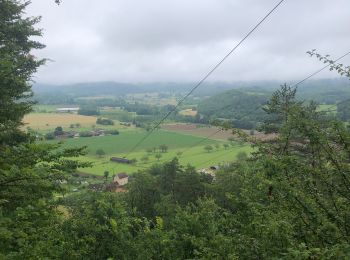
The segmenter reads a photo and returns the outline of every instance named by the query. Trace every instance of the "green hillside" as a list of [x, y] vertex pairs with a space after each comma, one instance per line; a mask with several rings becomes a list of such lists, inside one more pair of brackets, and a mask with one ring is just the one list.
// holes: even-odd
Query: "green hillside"
[[262, 121], [265, 114], [260, 107], [267, 101], [269, 96], [267, 92], [261, 91], [252, 92], [248, 91], [236, 90], [231, 90], [224, 92], [206, 99], [201, 102], [198, 106], [198, 112], [205, 117], [213, 119], [216, 118], [221, 118], [228, 119], [233, 121], [235, 126], [240, 128], [247, 129], [251, 129], [256, 127], [258, 123]]

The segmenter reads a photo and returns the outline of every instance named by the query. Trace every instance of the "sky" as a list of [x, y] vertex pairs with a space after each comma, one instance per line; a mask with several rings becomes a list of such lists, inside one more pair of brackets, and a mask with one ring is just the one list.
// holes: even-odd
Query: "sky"
[[[42, 16], [42, 20], [38, 27], [43, 29], [43, 37], [39, 40], [46, 45], [46, 49], [34, 52], [37, 57], [51, 59], [46, 65], [40, 68], [34, 79], [37, 83], [63, 84], [83, 82], [111, 81], [137, 83], [144, 82], [198, 82], [231, 48], [237, 44], [254, 25], [276, 5], [279, 0], [113, 0], [63, 0], [60, 5], [56, 5], [53, 0], [33, 0], [27, 11], [27, 16]], [[350, 51], [350, 0], [286, 0], [283, 4], [229, 58], [208, 80], [228, 82], [258, 80], [277, 80], [290, 81], [302, 79], [321, 67], [322, 63], [306, 54], [308, 50], [316, 49], [319, 53], [331, 55], [334, 59]], [[319, 78], [336, 77], [336, 73], [325, 71], [318, 75]], [[346, 57], [342, 62], [350, 65], [350, 57]]]

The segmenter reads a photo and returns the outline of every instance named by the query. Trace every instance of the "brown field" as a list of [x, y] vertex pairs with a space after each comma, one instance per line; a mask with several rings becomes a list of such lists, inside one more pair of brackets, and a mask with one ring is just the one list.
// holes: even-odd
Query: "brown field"
[[46, 113], [34, 113], [25, 116], [23, 120], [25, 127], [30, 127], [36, 130], [45, 130], [54, 128], [58, 126], [67, 127], [71, 126], [69, 125], [79, 123], [83, 127], [90, 127], [96, 123], [96, 117], [90, 116], [86, 116], [75, 114], [66, 114]]
[[[216, 132], [220, 129], [216, 127], [200, 127], [199, 125], [193, 124], [184, 124], [178, 123], [176, 124], [171, 124], [163, 125], [162, 128], [163, 129], [180, 133], [194, 135], [199, 136], [208, 137], [211, 139], [226, 140], [231, 137], [233, 137], [232, 131], [228, 130]], [[260, 140], [265, 141], [273, 139], [277, 137], [275, 134], [266, 134], [256, 131], [254, 131], [254, 137], [258, 140]], [[250, 134], [250, 130], [243, 130], [246, 134]]]
[[179, 113], [179, 114], [187, 116], [195, 116], [197, 115], [197, 111], [193, 111], [192, 109], [184, 109], [186, 110], [181, 110]]
[[206, 137], [210, 136], [210, 139], [213, 139], [226, 140], [231, 137], [232, 137], [232, 135], [231, 131], [222, 131], [216, 132], [220, 129], [216, 127], [199, 127], [198, 125], [192, 124], [183, 124], [180, 123], [176, 124], [171, 124], [163, 125], [162, 128], [163, 129], [180, 133], [193, 135]]

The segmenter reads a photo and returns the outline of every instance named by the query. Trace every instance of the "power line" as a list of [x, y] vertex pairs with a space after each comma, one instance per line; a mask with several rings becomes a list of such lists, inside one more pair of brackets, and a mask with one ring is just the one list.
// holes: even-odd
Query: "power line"
[[335, 60], [334, 61], [332, 64], [330, 63], [323, 67], [307, 77], [300, 81], [294, 84], [290, 85], [290, 87], [296, 87], [312, 77], [316, 75], [332, 65], [336, 62], [342, 59], [348, 55], [350, 54], [350, 51], [346, 53]]
[[[290, 85], [290, 87], [296, 87], [321, 72], [325, 69], [327, 68], [338, 61], [342, 59], [348, 55], [350, 54], [350, 51], [349, 51], [335, 60], [334, 61], [332, 64], [329, 64], [325, 66], [313, 73], [308, 76], [300, 81], [294, 84]], [[350, 97], [349, 99], [344, 100], [328, 108], [328, 110], [323, 112], [329, 112], [332, 108], [336, 107], [341, 104], [346, 102], [350, 101]], [[246, 114], [244, 117], [248, 115], [249, 115], [255, 111], [253, 111], [251, 112]], [[220, 158], [221, 156], [217, 157], [213, 158], [215, 159]], [[207, 160], [206, 162], [209, 162], [213, 160], [213, 159], [209, 160], [209, 161]], [[243, 118], [239, 119], [240, 120]]]
[[281, 0], [248, 32], [238, 44], [237, 44], [218, 62], [200, 81], [181, 99], [174, 108], [167, 113], [146, 135], [138, 142], [132, 148], [125, 156], [126, 157], [131, 153], [140, 145], [159, 127], [170, 115], [173, 112], [205, 81], [224, 61], [252, 34], [281, 4], [286, 0]]
[[[186, 153], [195, 147], [211, 138], [221, 131], [225, 130], [223, 128], [219, 128], [218, 130], [210, 134], [184, 150], [182, 153]], [[330, 66], [330, 64], [326, 66], [325, 66], [298, 82], [294, 84], [290, 85], [290, 87], [297, 86], [303, 83], [314, 76], [318, 74], [328, 67]], [[258, 106], [253, 110], [247, 113], [242, 115], [242, 116], [235, 119], [236, 120], [241, 120], [246, 117], [252, 114], [258, 110], [265, 104], [262, 104], [262, 106]], [[334, 105], [328, 108], [328, 110], [323, 112], [328, 112], [333, 108], [339, 105], [348, 101], [350, 101], [350, 98], [349, 98]], [[226, 106], [225, 106], [216, 110], [213, 110], [216, 112], [224, 110], [227, 108], [234, 106], [236, 104], [231, 104]], [[342, 59], [348, 55], [350, 54], [350, 52], [348, 52], [335, 60], [334, 59], [334, 63]], [[221, 157], [222, 155], [215, 157], [209, 161], [207, 160], [204, 162], [209, 162]], [[159, 162], [168, 161], [168, 160], [164, 159], [166, 160], [162, 160]]]

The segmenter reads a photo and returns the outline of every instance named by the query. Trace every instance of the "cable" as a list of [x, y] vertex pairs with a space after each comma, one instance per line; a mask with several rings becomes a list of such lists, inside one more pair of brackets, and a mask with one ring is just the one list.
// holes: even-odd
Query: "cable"
[[[184, 150], [181, 154], [186, 153], [195, 147], [209, 139], [214, 136], [218, 133], [224, 129], [220, 128], [218, 130], [202, 139], [197, 142]], [[307, 80], [311, 78], [321, 72], [325, 69], [331, 65], [329, 64], [330, 65], [325, 66], [308, 76], [302, 80], [294, 84], [290, 85], [290, 87], [297, 86], [303, 83]], [[236, 119], [234, 120], [241, 120], [246, 117], [252, 114], [258, 110], [265, 104], [262, 104], [262, 106], [260, 106]], [[348, 101], [350, 101], [350, 98], [336, 104], [332, 106], [326, 111], [323, 112], [328, 112], [333, 108], [339, 105]], [[236, 104], [232, 104], [223, 107], [219, 109], [215, 110], [215, 112], [223, 110], [230, 107], [234, 106]], [[350, 54], [350, 52], [349, 52], [345, 54], [336, 59], [334, 62], [336, 62], [342, 59], [348, 55]], [[221, 157], [221, 155], [219, 156], [214, 158], [214, 160]], [[166, 159], [162, 159], [164, 160], [160, 160], [160, 162], [167, 161]], [[211, 162], [213, 159], [208, 161]], [[207, 160], [204, 162], [208, 162]]]
[[[298, 86], [299, 85], [303, 83], [307, 80], [321, 72], [325, 69], [329, 67], [332, 64], [328, 64], [315, 72], [311, 74], [302, 80], [294, 84], [290, 85], [290, 87]], [[336, 107], [341, 104], [346, 102], [350, 101], [350, 97], [349, 99], [344, 100], [328, 108], [328, 110], [323, 112], [329, 112], [332, 108]], [[338, 61], [342, 59], [348, 55], [350, 54], [350, 51], [349, 51], [335, 60], [333, 64]], [[220, 158], [221, 156], [219, 157], [215, 157], [214, 159]], [[246, 115], [244, 116], [246, 116], [253, 112], [251, 112]], [[205, 161], [208, 162], [213, 160], [208, 160], [210, 161]]]
[[128, 156], [152, 134], [170, 115], [173, 112], [199, 87], [223, 62], [246, 40], [271, 14], [286, 0], [281, 0], [248, 32], [239, 43], [232, 48], [211, 70], [185, 95], [177, 104], [174, 108], [167, 113], [153, 128], [138, 142], [132, 148], [125, 156], [126, 157]]
[[[329, 64], [328, 64], [320, 69], [309, 76], [302, 80], [297, 83], [290, 85], [290, 87], [295, 87], [293, 86], [297, 87], [300, 83], [301, 84], [307, 80], [321, 72], [325, 69], [332, 65], [330, 62]], [[350, 51], [336, 59], [333, 64], [338, 61], [342, 59], [348, 55], [350, 54]]]

